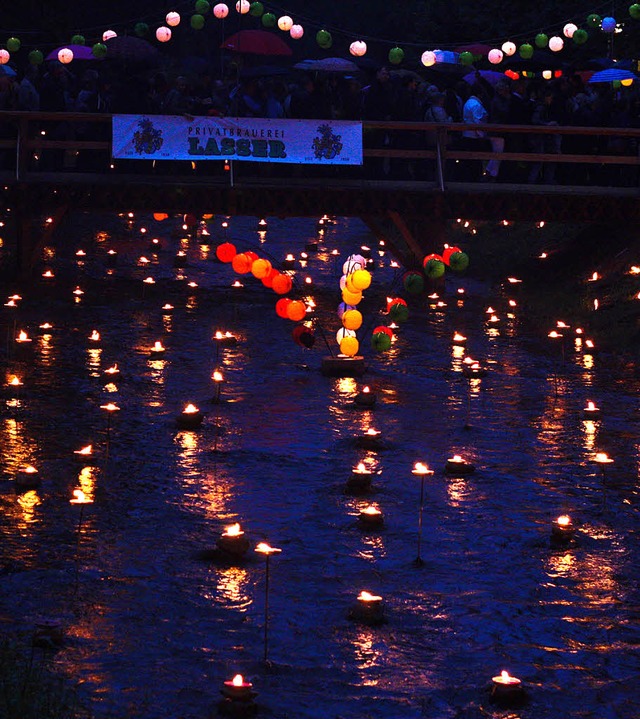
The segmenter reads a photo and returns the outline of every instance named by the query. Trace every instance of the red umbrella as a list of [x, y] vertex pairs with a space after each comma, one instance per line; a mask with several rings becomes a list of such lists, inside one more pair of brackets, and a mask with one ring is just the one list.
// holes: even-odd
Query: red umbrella
[[292, 49], [281, 39], [276, 34], [261, 30], [242, 30], [229, 37], [222, 43], [221, 48], [243, 53], [274, 56], [278, 55], [283, 56], [292, 56]]

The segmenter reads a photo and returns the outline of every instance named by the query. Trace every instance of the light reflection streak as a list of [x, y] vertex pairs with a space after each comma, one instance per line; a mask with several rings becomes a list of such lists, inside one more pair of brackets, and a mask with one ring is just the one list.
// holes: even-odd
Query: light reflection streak
[[[364, 628], [359, 628], [352, 640], [353, 644], [354, 656], [357, 668], [363, 672], [377, 666], [382, 653], [376, 646], [379, 640], [375, 632]], [[361, 677], [361, 682], [363, 686], [376, 686], [379, 680], [362, 672]]]
[[32, 524], [37, 521], [35, 515], [35, 508], [41, 504], [41, 500], [36, 490], [30, 490], [20, 494], [17, 499], [18, 504], [22, 511], [22, 520], [17, 527], [23, 532], [27, 530], [29, 524]]
[[100, 377], [100, 365], [102, 350], [101, 348], [87, 349], [87, 369], [89, 369], [91, 377]]
[[217, 581], [215, 594], [211, 595], [205, 595], [206, 598], [231, 609], [235, 609], [244, 613], [250, 607], [253, 601], [248, 592], [249, 578], [249, 574], [246, 569], [239, 567], [229, 567], [217, 569]]
[[87, 500], [93, 502], [95, 498], [94, 495], [96, 482], [99, 472], [99, 468], [92, 466], [84, 466], [80, 472], [78, 478], [78, 483], [80, 488], [86, 496]]

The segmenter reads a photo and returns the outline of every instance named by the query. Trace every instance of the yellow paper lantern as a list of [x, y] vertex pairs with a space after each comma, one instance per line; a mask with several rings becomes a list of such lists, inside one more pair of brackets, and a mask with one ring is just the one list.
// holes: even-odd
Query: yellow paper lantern
[[342, 322], [344, 327], [350, 330], [356, 330], [360, 328], [362, 324], [363, 320], [362, 314], [357, 310], [348, 310], [344, 312], [342, 318]]
[[370, 286], [372, 279], [371, 275], [369, 271], [364, 269], [357, 269], [352, 275], [352, 284], [356, 290], [361, 291], [365, 290]]
[[342, 354], [347, 356], [352, 357], [356, 355], [359, 349], [359, 343], [356, 337], [350, 336], [345, 336], [340, 343], [340, 350]]
[[361, 301], [362, 297], [362, 292], [354, 292], [350, 291], [346, 286], [342, 291], [342, 298], [345, 303], [349, 305], [357, 305]]
[[261, 279], [267, 276], [271, 270], [272, 266], [269, 260], [259, 258], [253, 262], [251, 268], [251, 272], [256, 279]]
[[296, 300], [292, 300], [287, 306], [286, 310], [287, 318], [293, 321], [300, 321], [305, 318], [306, 312], [306, 306], [303, 301]]

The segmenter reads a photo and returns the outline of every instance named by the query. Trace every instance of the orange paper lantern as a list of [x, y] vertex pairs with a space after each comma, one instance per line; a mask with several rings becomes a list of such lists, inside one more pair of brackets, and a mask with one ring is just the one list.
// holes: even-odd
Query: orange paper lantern
[[254, 261], [251, 267], [251, 274], [258, 279], [262, 279], [268, 275], [272, 268], [270, 261], [263, 259], [259, 258]]
[[291, 290], [292, 286], [292, 281], [290, 277], [279, 272], [272, 280], [272, 289], [278, 294], [286, 294]]
[[250, 272], [252, 264], [251, 258], [244, 253], [239, 253], [234, 256], [232, 260], [232, 266], [235, 271], [240, 274], [245, 274]]
[[304, 302], [297, 300], [293, 300], [288, 304], [286, 312], [289, 319], [296, 322], [301, 321], [305, 317], [306, 313], [306, 307]]

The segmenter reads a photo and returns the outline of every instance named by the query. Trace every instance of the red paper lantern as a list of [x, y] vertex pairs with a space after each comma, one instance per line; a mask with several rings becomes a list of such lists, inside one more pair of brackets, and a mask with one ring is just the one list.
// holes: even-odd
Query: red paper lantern
[[393, 298], [388, 301], [386, 311], [389, 312], [392, 306], [398, 304], [407, 305], [407, 303], [404, 299], [395, 297], [397, 298]]
[[279, 273], [273, 277], [272, 284], [272, 289], [278, 294], [286, 294], [291, 290], [292, 286], [292, 281], [290, 277], [281, 273]]
[[306, 306], [303, 301], [296, 300], [292, 300], [288, 305], [286, 310], [287, 318], [293, 321], [297, 322], [302, 320], [306, 315]]
[[153, 216], [154, 220], [159, 221], [163, 221], [167, 219], [168, 218], [168, 214], [167, 213], [163, 213], [157, 212], [158, 213], [153, 213]]
[[426, 255], [423, 260], [423, 268], [426, 268], [429, 261], [432, 260], [437, 260], [443, 262], [443, 257], [440, 255], [435, 253], [431, 253], [431, 254]]
[[[445, 265], [449, 266], [451, 254], [455, 252], [461, 252], [460, 248], [456, 246], [451, 246], [445, 248], [442, 254], [441, 259]], [[429, 256], [429, 259], [438, 259], [438, 256]], [[426, 267], [427, 258], [425, 258], [424, 266]]]
[[386, 333], [389, 337], [393, 338], [393, 332], [389, 327], [385, 326], [378, 326], [373, 330], [373, 334], [382, 333]]
[[232, 260], [232, 266], [235, 271], [240, 274], [245, 274], [250, 272], [253, 260], [244, 253], [239, 253], [234, 256]]
[[278, 316], [287, 319], [287, 311], [288, 305], [293, 301], [289, 298], [280, 298], [276, 303], [276, 313]]
[[260, 279], [265, 287], [272, 288], [272, 285], [274, 277], [280, 274], [278, 270], [272, 267], [267, 275]]
[[232, 243], [227, 242], [219, 245], [216, 249], [216, 257], [222, 262], [227, 263], [231, 262], [237, 253], [236, 248]]

